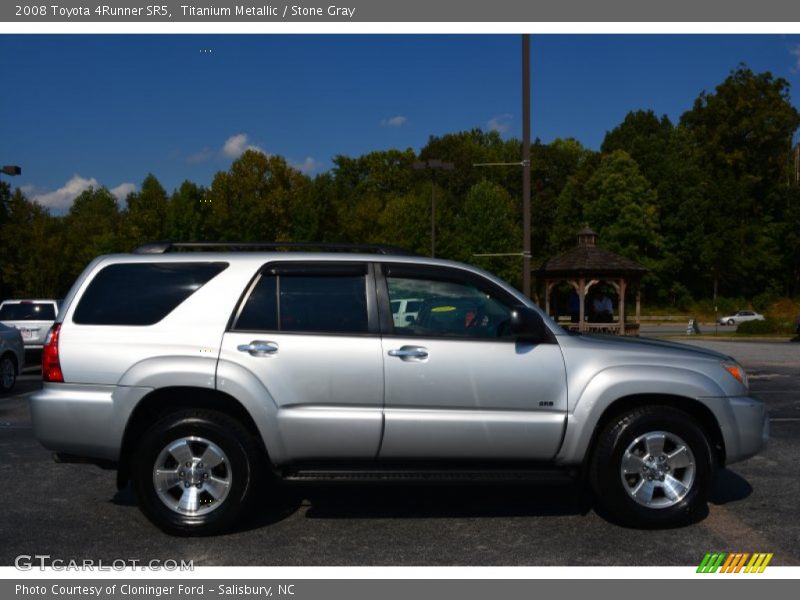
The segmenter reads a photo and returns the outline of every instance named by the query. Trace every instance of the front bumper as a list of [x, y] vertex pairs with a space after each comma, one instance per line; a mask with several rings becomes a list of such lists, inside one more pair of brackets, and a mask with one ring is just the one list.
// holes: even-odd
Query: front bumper
[[726, 449], [726, 460], [728, 464], [744, 460], [756, 454], [766, 447], [769, 435], [769, 420], [765, 404], [761, 401], [750, 397], [730, 397], [729, 401], [731, 422], [727, 427], [723, 427]]

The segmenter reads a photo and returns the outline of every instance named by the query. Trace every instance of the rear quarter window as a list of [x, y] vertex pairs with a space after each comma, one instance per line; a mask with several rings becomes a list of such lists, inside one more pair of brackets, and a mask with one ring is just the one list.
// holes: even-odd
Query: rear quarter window
[[127, 263], [111, 265], [102, 269], [93, 279], [80, 299], [73, 315], [73, 323], [88, 325], [124, 325], [143, 326], [155, 324], [166, 316], [201, 287], [226, 268], [229, 263], [219, 262], [177, 263]]

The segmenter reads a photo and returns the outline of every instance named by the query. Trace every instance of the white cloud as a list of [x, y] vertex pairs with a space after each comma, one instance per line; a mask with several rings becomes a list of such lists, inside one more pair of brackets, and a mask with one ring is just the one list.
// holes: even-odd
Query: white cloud
[[82, 192], [91, 187], [97, 188], [101, 186], [95, 178], [86, 179], [76, 174], [60, 188], [52, 192], [36, 195], [33, 199], [45, 207], [56, 209], [68, 209], [71, 205], [74, 199]]
[[266, 152], [260, 147], [248, 143], [248, 135], [244, 133], [240, 133], [229, 137], [225, 142], [222, 149], [222, 154], [229, 158], [236, 159], [247, 150], [254, 150], [266, 154]]
[[123, 205], [128, 195], [129, 194], [136, 191], [137, 187], [134, 183], [123, 183], [109, 190], [116, 198], [119, 205]]
[[311, 173], [319, 169], [321, 164], [311, 156], [305, 158], [305, 160], [301, 162], [290, 162], [290, 166], [305, 174]]
[[[51, 192], [35, 193], [38, 188], [31, 186], [33, 200], [46, 207], [52, 209], [57, 213], [68, 210], [76, 197], [89, 188], [98, 188], [102, 186], [95, 177], [85, 178], [75, 173], [61, 188]], [[123, 205], [128, 194], [136, 190], [136, 185], [132, 183], [123, 183], [109, 190], [115, 197], [119, 205]]]
[[213, 153], [210, 149], [206, 147], [199, 151], [189, 155], [186, 158], [186, 162], [193, 164], [204, 162], [208, 160], [212, 157]]
[[794, 57], [794, 64], [792, 68], [793, 73], [797, 73], [800, 69], [800, 45], [796, 45], [789, 49], [789, 53]]
[[505, 133], [510, 130], [511, 126], [512, 115], [506, 112], [505, 114], [497, 115], [489, 119], [486, 125], [490, 131], [496, 131], [500, 133]]
[[385, 126], [396, 127], [400, 127], [407, 123], [408, 119], [406, 116], [400, 115], [381, 120], [381, 124]]

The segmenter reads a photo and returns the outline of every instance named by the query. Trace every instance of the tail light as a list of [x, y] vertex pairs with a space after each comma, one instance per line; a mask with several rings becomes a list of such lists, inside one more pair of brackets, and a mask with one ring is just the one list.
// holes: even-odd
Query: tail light
[[46, 338], [42, 353], [42, 373], [43, 381], [48, 382], [63, 382], [64, 380], [60, 364], [58, 345], [61, 323], [56, 323], [51, 328]]

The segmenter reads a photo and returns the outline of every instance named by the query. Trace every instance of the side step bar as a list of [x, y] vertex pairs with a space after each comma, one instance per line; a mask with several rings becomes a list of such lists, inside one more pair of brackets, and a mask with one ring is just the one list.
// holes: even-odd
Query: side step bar
[[542, 483], [546, 482], [567, 483], [575, 480], [577, 474], [573, 471], [562, 469], [510, 470], [499, 469], [479, 470], [454, 469], [450, 470], [406, 470], [402, 469], [386, 470], [367, 469], [361, 470], [321, 469], [283, 471], [280, 475], [283, 481], [295, 483], [356, 483], [360, 482], [381, 483], [422, 483], [426, 484], [439, 483], [449, 484], [456, 483]]

